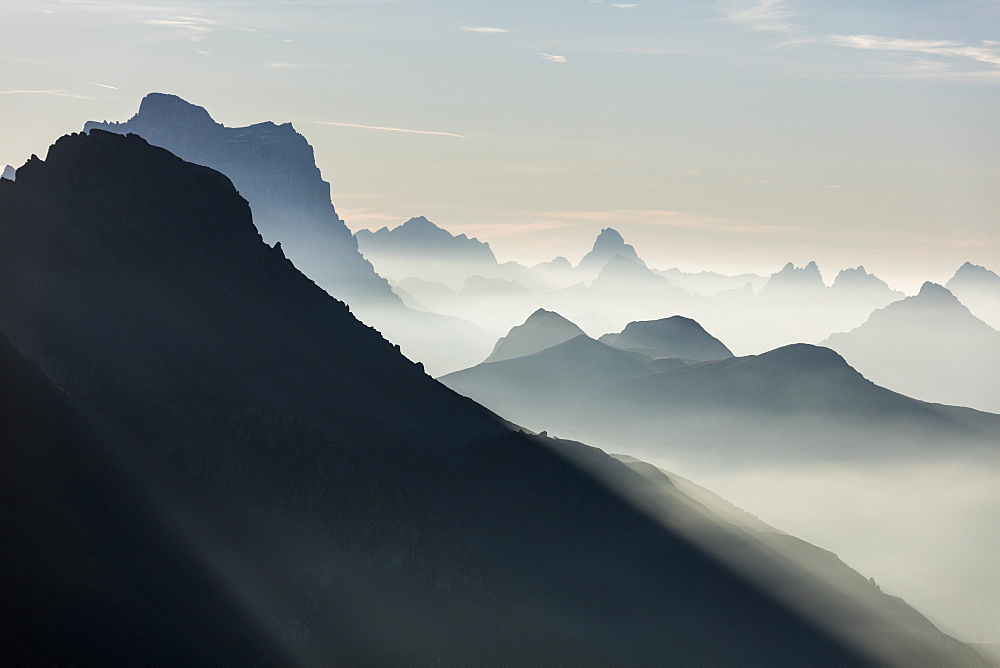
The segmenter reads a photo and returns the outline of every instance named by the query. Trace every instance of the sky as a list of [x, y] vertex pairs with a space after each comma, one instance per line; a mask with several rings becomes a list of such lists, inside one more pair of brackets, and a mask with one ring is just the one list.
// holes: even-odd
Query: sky
[[393, 226], [421, 214], [447, 229], [488, 240], [500, 259], [532, 263], [563, 255], [576, 263], [602, 227], [616, 227], [652, 267], [770, 274], [787, 262], [818, 261], [829, 284], [841, 267], [863, 265], [899, 288], [913, 293], [924, 279], [943, 282], [966, 260], [1000, 271], [1000, 1], [735, 0], [478, 2], [453, 0], [116, 2], [112, 0], [1, 0], [0, 16], [0, 163], [18, 166], [88, 120], [127, 120], [148, 91], [172, 93], [203, 107], [227, 126], [290, 121], [312, 144], [340, 215], [352, 229]]

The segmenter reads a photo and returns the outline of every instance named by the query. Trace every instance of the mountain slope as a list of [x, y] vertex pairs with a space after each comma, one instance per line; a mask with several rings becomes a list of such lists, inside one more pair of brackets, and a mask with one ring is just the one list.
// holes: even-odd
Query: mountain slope
[[932, 283], [925, 283], [918, 294], [873, 312], [864, 324], [850, 332], [831, 335], [824, 343], [840, 353], [870, 379], [892, 389], [923, 400], [967, 406], [981, 410], [1000, 412], [1000, 333], [977, 318], [945, 288]]
[[26, 655], [46, 663], [197, 665], [201, 664], [294, 665], [381, 663], [443, 663], [455, 665], [533, 662], [604, 664], [609, 662], [576, 641], [519, 614], [416, 581], [391, 576], [365, 564], [311, 532], [188, 483], [152, 461], [80, 408], [80, 404], [57, 388], [0, 336], [0, 419], [4, 432], [0, 478], [0, 603], [0, 659], [21, 664]]
[[[518, 433], [491, 413], [431, 379], [292, 266], [277, 249], [264, 244], [252, 226], [249, 208], [225, 177], [148, 145], [144, 140], [96, 131], [60, 139], [44, 161], [32, 160], [19, 170], [17, 182], [0, 181], [0, 328], [60, 386], [108, 422], [127, 440], [193, 484], [311, 532], [381, 569], [527, 616], [581, 640], [619, 664], [671, 663], [798, 665], [855, 665], [869, 662], [830, 633], [858, 620], [869, 635], [898, 638], [875, 661], [902, 664], [911, 646], [854, 604], [825, 617], [826, 584], [794, 573], [800, 603], [819, 616], [803, 616], [683, 535], [650, 518], [601, 480], [629, 472], [600, 451]], [[308, 619], [303, 632], [318, 637], [326, 632], [322, 619]], [[533, 643], [527, 626], [521, 626], [515, 642]], [[279, 554], [269, 565], [280, 570], [286, 559]], [[867, 644], [852, 636], [850, 643], [868, 653]]]
[[607, 334], [598, 339], [603, 343], [622, 349], [641, 353], [654, 357], [676, 357], [700, 361], [704, 361], [728, 358], [733, 356], [730, 350], [717, 339], [704, 330], [697, 321], [681, 316], [672, 316], [661, 320], [634, 322], [629, 323], [623, 331], [617, 334]]
[[522, 324], [511, 329], [506, 336], [500, 338], [491, 354], [484, 362], [489, 363], [526, 356], [546, 349], [585, 334], [578, 326], [554, 312], [538, 309]]
[[339, 298], [353, 304], [357, 302], [398, 303], [386, 282], [360, 254], [353, 236], [336, 212], [330, 198], [330, 187], [316, 166], [312, 146], [288, 123], [278, 125], [268, 122], [232, 129], [214, 121], [206, 110], [173, 95], [150, 92], [141, 102], [138, 112], [129, 120], [119, 123], [86, 122], [85, 132], [95, 128], [122, 134], [134, 133], [186, 160], [218, 170], [230, 178], [237, 189], [251, 204], [255, 223], [267, 243], [281, 242], [287, 254], [303, 272]]
[[1000, 329], [1000, 276], [985, 267], [965, 262], [956, 272], [944, 287], [951, 292], [978, 317], [995, 329]]
[[312, 146], [288, 123], [277, 125], [269, 121], [234, 129], [215, 122], [206, 110], [171, 94], [151, 93], [142, 99], [138, 113], [123, 123], [87, 122], [84, 130], [98, 129], [123, 134], [132, 132], [186, 160], [215, 169], [227, 176], [250, 205], [256, 226], [267, 243], [280, 242], [285, 253], [307, 276], [334, 296], [348, 303], [359, 318], [381, 330], [390, 340], [402, 346], [404, 354], [439, 373], [470, 365], [486, 355], [496, 336], [462, 319], [407, 309], [388, 284], [359, 252], [356, 240], [336, 212], [331, 201], [329, 184], [323, 180], [314, 158]]

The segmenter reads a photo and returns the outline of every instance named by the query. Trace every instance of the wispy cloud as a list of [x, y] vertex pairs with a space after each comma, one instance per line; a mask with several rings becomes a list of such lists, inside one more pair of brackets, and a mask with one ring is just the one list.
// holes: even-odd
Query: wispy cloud
[[467, 26], [460, 26], [460, 29], [464, 31], [479, 33], [507, 33], [508, 29], [493, 27]]
[[721, 10], [729, 21], [741, 24], [755, 30], [782, 32], [792, 32], [798, 27], [787, 20], [801, 13], [787, 0], [727, 0], [721, 4]]
[[113, 90], [117, 90], [117, 87], [111, 85], [88, 81], [84, 81], [83, 83], [108, 89]]
[[540, 52], [536, 53], [543, 59], [551, 62], [560, 63], [566, 63], [568, 59], [564, 56]]
[[218, 21], [204, 17], [177, 16], [168, 18], [152, 18], [143, 20], [142, 23], [149, 25], [168, 27], [176, 30], [171, 36], [177, 38], [192, 41], [199, 41], [204, 39], [210, 34], [221, 28], [222, 24]]
[[62, 90], [54, 89], [52, 90], [0, 90], [0, 95], [44, 95], [80, 99], [93, 99], [92, 97], [73, 93]]
[[638, 7], [638, 3], [613, 3], [612, 6], [623, 9]]
[[376, 126], [328, 121], [313, 121], [314, 123], [333, 126], [353, 128], [414, 134], [442, 136], [467, 139], [467, 136], [455, 133], [435, 131], [419, 130], [381, 126]]
[[1000, 49], [981, 46], [970, 46], [960, 42], [945, 40], [928, 40], [897, 38], [862, 34], [860, 35], [831, 35], [823, 39], [824, 42], [848, 48], [868, 50], [917, 53], [921, 54], [969, 59], [1000, 67]]

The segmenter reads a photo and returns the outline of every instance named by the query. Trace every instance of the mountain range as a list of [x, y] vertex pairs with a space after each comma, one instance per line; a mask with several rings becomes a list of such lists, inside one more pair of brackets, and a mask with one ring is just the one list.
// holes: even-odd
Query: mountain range
[[486, 354], [496, 336], [466, 321], [407, 308], [359, 251], [357, 241], [336, 212], [331, 200], [330, 187], [317, 168], [312, 147], [289, 123], [264, 122], [245, 127], [231, 128], [216, 122], [205, 109], [171, 94], [151, 93], [144, 97], [136, 114], [125, 122], [86, 122], [85, 131], [97, 129], [123, 134], [134, 133], [188, 161], [215, 169], [229, 177], [241, 195], [249, 202], [258, 229], [267, 243], [281, 242], [284, 253], [298, 268], [329, 293], [349, 304], [352, 309], [403, 349], [404, 353], [439, 373], [475, 362]]
[[868, 460], [908, 453], [945, 453], [959, 447], [978, 449], [994, 447], [1000, 416], [959, 407], [930, 404], [892, 392], [867, 380], [832, 349], [806, 344], [792, 344], [755, 356], [732, 357], [727, 348], [692, 320], [676, 317], [649, 323], [631, 323], [622, 333], [595, 341], [583, 335], [523, 357], [481, 364], [440, 378], [446, 385], [520, 424], [604, 445], [609, 448], [661, 457], [668, 452], [677, 462], [721, 458], [729, 462]]
[[278, 243], [268, 246], [254, 227], [251, 208], [226, 176], [132, 137], [95, 130], [57, 140], [43, 162], [35, 157], [18, 170], [16, 181], [0, 180], [0, 300], [0, 329], [14, 347], [1, 344], [5, 459], [2, 513], [3, 653], [8, 660], [114, 662], [361, 663], [451, 663], [865, 665], [982, 665], [972, 650], [941, 633], [913, 610], [808, 545], [777, 551], [762, 539], [673, 495], [625, 464], [580, 443], [531, 436], [437, 382], [293, 266]]

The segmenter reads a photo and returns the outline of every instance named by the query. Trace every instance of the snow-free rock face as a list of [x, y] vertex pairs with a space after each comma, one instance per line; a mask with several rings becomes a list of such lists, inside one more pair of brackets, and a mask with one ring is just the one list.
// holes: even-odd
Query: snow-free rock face
[[0, 178], [7, 179], [13, 181], [16, 179], [16, 170], [10, 165], [6, 165], [0, 175]]
[[495, 348], [485, 362], [494, 362], [531, 355], [585, 334], [581, 328], [556, 312], [538, 309], [522, 324], [512, 328], [508, 334], [497, 341]]
[[207, 110], [173, 95], [151, 92], [142, 101], [137, 113], [126, 122], [86, 122], [85, 131], [97, 128], [121, 134], [134, 133], [188, 161], [215, 169], [229, 177], [240, 193], [251, 205], [255, 224], [268, 244], [280, 241], [286, 253], [303, 272], [335, 296], [352, 304], [401, 304], [387, 283], [360, 254], [353, 236], [336, 212], [331, 200], [329, 183], [323, 180], [311, 146], [289, 123], [279, 124], [265, 122], [238, 128], [229, 128], [213, 120]]
[[645, 263], [639, 258], [633, 246], [626, 244], [621, 234], [612, 228], [604, 228], [596, 239], [591, 251], [583, 257], [577, 269], [590, 274], [598, 274], [612, 257], [618, 255], [630, 260], [644, 267]]
[[705, 361], [729, 358], [733, 356], [730, 350], [720, 341], [709, 333], [697, 322], [691, 319], [678, 315], [658, 320], [630, 322], [620, 334], [607, 334], [599, 338], [601, 342], [620, 349], [643, 353], [652, 357], [675, 357], [699, 361]]

